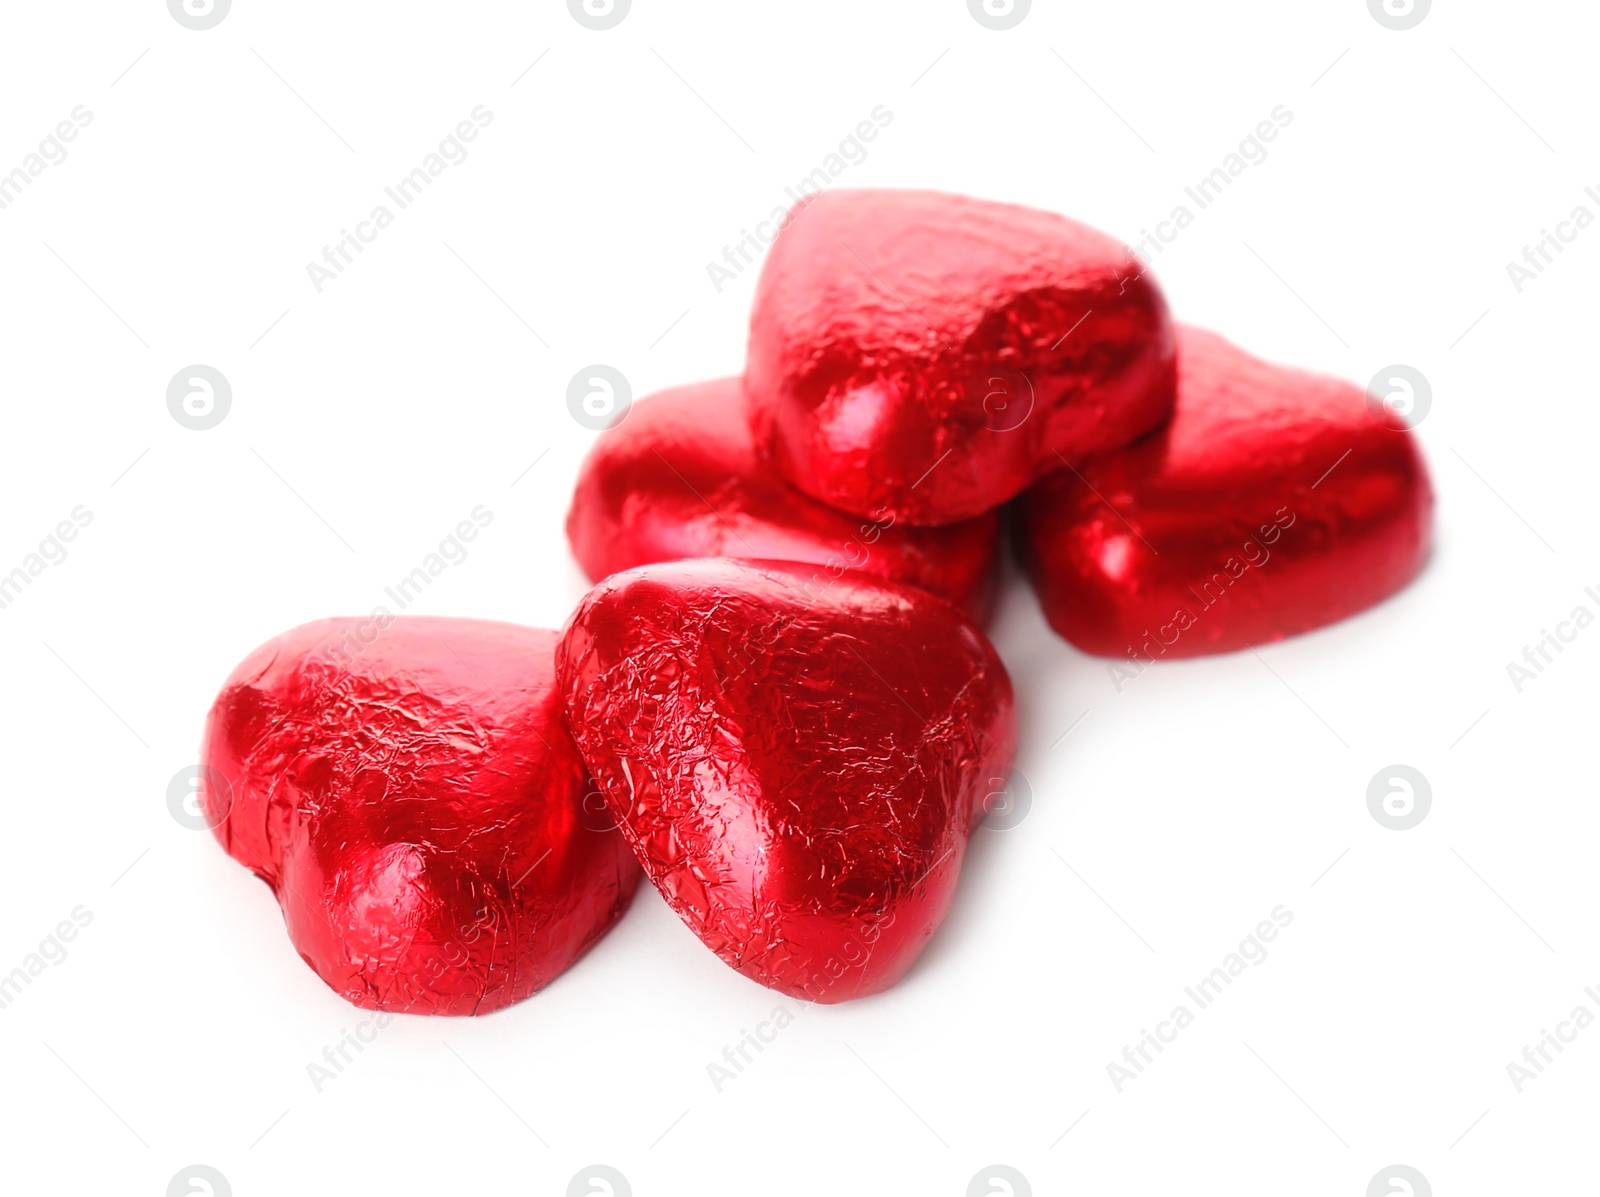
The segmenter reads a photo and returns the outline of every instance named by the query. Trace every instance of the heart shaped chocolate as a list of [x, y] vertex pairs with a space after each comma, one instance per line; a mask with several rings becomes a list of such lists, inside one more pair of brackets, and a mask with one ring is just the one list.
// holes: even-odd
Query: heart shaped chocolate
[[948, 524], [993, 510], [1039, 477], [1087, 454], [1121, 446], [1164, 421], [1172, 409], [1174, 338], [1165, 299], [1132, 251], [1093, 229], [1042, 211], [930, 192], [835, 190], [805, 200], [788, 214], [763, 266], [753, 310], [746, 377], [757, 444], [790, 483], [827, 504], [868, 517], [887, 514], [911, 524]]
[[307, 963], [340, 995], [360, 1007], [404, 1012], [465, 1015], [491, 1012], [535, 993], [581, 956], [626, 911], [640, 874], [622, 837], [584, 810], [589, 777], [566, 730], [554, 685], [555, 633], [481, 621], [377, 615], [308, 624], [277, 637], [252, 653], [231, 675], [209, 713], [202, 758], [209, 781], [203, 801], [208, 821], [228, 852], [262, 877], [279, 898], [291, 940]]
[[1361, 611], [1404, 586], [1419, 572], [1428, 551], [1433, 500], [1427, 470], [1413, 436], [1380, 402], [1348, 382], [1262, 362], [1209, 332], [1184, 327], [1179, 332], [1179, 390], [1175, 415], [1167, 429], [1125, 450], [1103, 455], [1037, 483], [1019, 504], [1019, 547], [1050, 624], [1086, 653], [1129, 658], [1133, 663], [1240, 649], [1313, 629]]
[[694, 557], [734, 556], [815, 563], [836, 573], [851, 568], [911, 584], [946, 597], [983, 623], [992, 603], [999, 520], [996, 512], [938, 529], [909, 527], [888, 515], [869, 521], [819, 503], [782, 481], [755, 454], [739, 378], [728, 378], [665, 391], [633, 405], [624, 421], [600, 435], [582, 468], [566, 526], [573, 551], [593, 582], [640, 564]]
[[705, 559], [650, 565], [609, 577], [586, 597], [569, 622], [558, 655], [558, 673], [573, 737], [629, 843], [668, 903], [715, 953], [747, 977], [797, 998], [831, 1003], [882, 991], [903, 976], [947, 912], [969, 834], [1008, 775], [1016, 738], [1012, 690], [1006, 670], [982, 633], [953, 606], [923, 591], [854, 572], [832, 579], [814, 567], [791, 563]]

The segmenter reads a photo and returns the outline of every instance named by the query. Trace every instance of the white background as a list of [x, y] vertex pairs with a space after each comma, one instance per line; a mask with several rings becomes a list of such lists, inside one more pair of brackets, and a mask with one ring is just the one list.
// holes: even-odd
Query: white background
[[[558, 3], [238, 2], [212, 31], [183, 29], [158, 1], [7, 5], [0, 42], [0, 169], [10, 171], [79, 104], [94, 121], [0, 216], [6, 435], [0, 439], [0, 572], [10, 571], [78, 504], [94, 522], [0, 617], [8, 797], [0, 854], [0, 973], [17, 966], [78, 905], [94, 920], [0, 1017], [5, 1190], [160, 1195], [183, 1165], [215, 1166], [237, 1194], [562, 1193], [580, 1167], [605, 1162], [649, 1194], [858, 1192], [959, 1197], [987, 1164], [1018, 1168], [1035, 1192], [1359, 1195], [1386, 1164], [1418, 1168], [1437, 1194], [1576, 1192], [1593, 1183], [1600, 1029], [1589, 1030], [1519, 1095], [1505, 1067], [1600, 984], [1594, 917], [1596, 629], [1517, 694], [1505, 666], [1600, 584], [1594, 529], [1596, 227], [1518, 295], [1505, 268], [1600, 182], [1594, 134], [1592, 5], [1445, 0], [1414, 30], [1386, 30], [1359, 0], [1037, 4], [1014, 30], [986, 30], [959, 0], [637, 3], [616, 29], [586, 30]], [[195, 760], [204, 714], [223, 677], [257, 643], [306, 619], [367, 611], [479, 503], [495, 522], [412, 610], [558, 626], [586, 587], [561, 533], [570, 484], [593, 435], [566, 412], [566, 382], [590, 362], [615, 365], [638, 392], [739, 370], [754, 269], [717, 294], [705, 268], [881, 104], [894, 119], [840, 184], [942, 188], [1063, 211], [1135, 242], [1279, 104], [1294, 123], [1154, 264], [1176, 311], [1262, 354], [1365, 381], [1391, 362], [1421, 369], [1435, 394], [1420, 431], [1439, 491], [1437, 550], [1418, 584], [1362, 618], [1270, 649], [1161, 667], [1116, 692], [1104, 667], [1053, 637], [1016, 576], [992, 632], [1017, 684], [1032, 812], [1018, 828], [977, 834], [952, 916], [904, 984], [874, 1000], [804, 1010], [744, 1076], [715, 1093], [706, 1067], [778, 1003], [709, 955], [648, 888], [612, 936], [539, 997], [484, 1020], [400, 1019], [319, 1095], [305, 1066], [367, 1016], [340, 1001], [295, 957], [268, 889], [166, 810], [167, 781]], [[1116, 1093], [1105, 1068], [1280, 903], [1294, 924], [1145, 1074]], [[495, 120], [447, 173], [320, 295], [305, 269], [480, 104]], [[1367, 783], [1395, 762], [1421, 769], [1434, 790], [1429, 818], [1401, 834], [1368, 815]], [[167, 382], [193, 362], [221, 370], [235, 395], [222, 425], [195, 433], [168, 415]]]

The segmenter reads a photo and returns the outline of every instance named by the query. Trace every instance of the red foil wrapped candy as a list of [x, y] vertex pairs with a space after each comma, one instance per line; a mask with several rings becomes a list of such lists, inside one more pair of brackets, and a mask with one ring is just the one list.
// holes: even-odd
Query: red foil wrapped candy
[[1038, 482], [1019, 504], [1019, 545], [1049, 623], [1084, 652], [1146, 661], [1234, 650], [1307, 631], [1357, 613], [1407, 584], [1420, 569], [1428, 552], [1433, 501], [1427, 471], [1413, 436], [1381, 404], [1350, 383], [1262, 362], [1210, 332], [1184, 327], [1179, 332], [1179, 390], [1175, 416], [1168, 428], [1123, 451], [1107, 454]]
[[635, 404], [622, 422], [602, 434], [584, 463], [567, 520], [567, 534], [576, 556], [593, 582], [636, 565], [693, 557], [733, 556], [810, 562], [839, 570], [851, 568], [915, 585], [946, 597], [983, 623], [992, 604], [999, 521], [996, 512], [938, 529], [909, 527], [888, 514], [872, 521], [828, 507], [788, 485], [756, 456], [739, 378], [728, 378], [668, 390]]
[[762, 269], [752, 318], [746, 380], [757, 444], [789, 482], [829, 505], [869, 517], [888, 514], [911, 524], [947, 524], [989, 512], [1062, 463], [1127, 443], [1168, 418], [1174, 396], [1174, 335], [1164, 297], [1132, 252], [1104, 234], [1051, 213], [933, 192], [842, 190], [807, 199], [788, 215]]
[[903, 976], [948, 910], [969, 833], [1008, 775], [1016, 738], [1012, 688], [1003, 665], [981, 632], [953, 606], [923, 591], [854, 572], [835, 578], [811, 565], [703, 559], [645, 566], [607, 578], [583, 600], [565, 630], [557, 665], [571, 729], [612, 813], [652, 881], [689, 927], [728, 964], [753, 980], [797, 998], [830, 1003], [882, 991]]
[[583, 809], [589, 778], [564, 725], [554, 685], [555, 633], [490, 622], [385, 615], [305, 624], [258, 648], [232, 673], [209, 714], [203, 751], [206, 813], [226, 851], [266, 880], [280, 900], [291, 941], [328, 986], [358, 1006], [399, 1012], [466, 1015], [496, 1010], [538, 991], [582, 955], [626, 911], [640, 874], [623, 838]]

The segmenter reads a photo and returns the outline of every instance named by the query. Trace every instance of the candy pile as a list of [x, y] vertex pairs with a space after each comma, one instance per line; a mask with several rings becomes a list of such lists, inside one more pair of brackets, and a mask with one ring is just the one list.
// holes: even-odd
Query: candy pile
[[968, 837], [1005, 788], [1017, 740], [1011, 681], [981, 628], [992, 606], [1002, 520], [1008, 518], [1050, 624], [1077, 647], [1142, 669], [1152, 661], [1256, 645], [1344, 618], [1404, 586], [1426, 556], [1433, 504], [1425, 467], [1408, 429], [1356, 386], [1259, 362], [1211, 333], [1173, 325], [1157, 284], [1123, 245], [1056, 215], [934, 193], [843, 190], [814, 197], [787, 216], [758, 284], [746, 374], [648, 397], [600, 437], [583, 467], [566, 528], [577, 559], [596, 583], [560, 634], [478, 621], [388, 616], [307, 624], [261, 647], [233, 672], [209, 715], [203, 753], [206, 815], [226, 850], [272, 886], [298, 951], [332, 989], [361, 1007], [435, 1014], [483, 1014], [533, 994], [573, 963], [626, 912], [642, 871], [703, 943], [744, 976], [797, 998], [831, 1003], [882, 991], [906, 973], [949, 909]]

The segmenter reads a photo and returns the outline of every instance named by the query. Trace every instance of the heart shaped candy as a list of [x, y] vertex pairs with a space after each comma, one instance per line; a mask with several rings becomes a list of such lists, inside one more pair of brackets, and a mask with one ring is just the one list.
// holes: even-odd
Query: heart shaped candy
[[1126, 450], [1107, 454], [1038, 482], [1019, 503], [1019, 547], [1052, 627], [1081, 650], [1137, 662], [1235, 650], [1307, 631], [1361, 611], [1407, 584], [1423, 566], [1429, 543], [1433, 499], [1426, 469], [1412, 434], [1356, 385], [1259, 361], [1212, 333], [1185, 327], [1179, 332], [1179, 389], [1176, 412], [1168, 428]]
[[853, 572], [834, 578], [814, 567], [789, 563], [703, 559], [645, 566], [610, 577], [586, 597], [569, 622], [558, 655], [558, 673], [573, 735], [625, 837], [672, 908], [722, 960], [753, 980], [798, 998], [832, 1003], [884, 990], [902, 977], [947, 912], [969, 832], [985, 812], [983, 798], [1003, 787], [1016, 743], [1012, 689], [1003, 664], [978, 629], [947, 602], [916, 589]]
[[589, 777], [564, 725], [554, 686], [555, 633], [480, 621], [378, 615], [306, 624], [258, 648], [232, 673], [209, 714], [202, 758], [209, 780], [204, 799], [207, 818], [227, 851], [268, 881], [282, 905], [289, 935], [302, 957], [333, 990], [360, 1007], [393, 1011], [460, 1015], [488, 1013], [535, 993], [582, 955], [625, 912], [640, 876], [623, 838], [583, 812]]
[[868, 521], [821, 504], [785, 483], [756, 458], [739, 378], [729, 378], [672, 389], [636, 403], [622, 423], [602, 433], [583, 465], [566, 525], [574, 553], [593, 581], [641, 564], [692, 557], [731, 556], [798, 561], [824, 565], [836, 573], [848, 567], [912, 584], [945, 596], [982, 623], [992, 603], [999, 520], [995, 512], [935, 530], [899, 524], [892, 515]]
[[989, 512], [1065, 461], [1127, 443], [1166, 419], [1174, 402], [1173, 335], [1165, 298], [1133, 253], [1109, 237], [1052, 213], [932, 192], [835, 190], [807, 200], [789, 213], [763, 267], [753, 310], [746, 377], [757, 444], [789, 482], [827, 504], [865, 516], [888, 514], [911, 524], [943, 524]]

